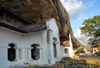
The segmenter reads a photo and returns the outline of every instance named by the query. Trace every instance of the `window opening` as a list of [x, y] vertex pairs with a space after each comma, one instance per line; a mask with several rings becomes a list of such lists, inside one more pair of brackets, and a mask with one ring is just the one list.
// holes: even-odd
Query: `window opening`
[[65, 53], [68, 53], [68, 49], [65, 49]]
[[10, 61], [14, 61], [16, 54], [15, 48], [14, 50], [15, 45], [11, 43], [10, 45], [9, 43], [10, 48], [8, 50], [8, 60]]
[[31, 49], [31, 58], [34, 60], [38, 60], [40, 57], [40, 52], [38, 48], [36, 48], [40, 45], [35, 44], [30, 47], [34, 47]]

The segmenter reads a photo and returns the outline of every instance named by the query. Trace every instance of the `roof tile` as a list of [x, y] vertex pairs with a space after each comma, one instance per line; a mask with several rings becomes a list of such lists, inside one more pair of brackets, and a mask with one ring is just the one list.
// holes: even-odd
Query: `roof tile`
[[32, 24], [22, 27], [20, 27], [28, 31], [29, 32], [34, 32], [41, 31], [46, 29], [46, 23], [44, 22], [45, 23], [40, 23]]

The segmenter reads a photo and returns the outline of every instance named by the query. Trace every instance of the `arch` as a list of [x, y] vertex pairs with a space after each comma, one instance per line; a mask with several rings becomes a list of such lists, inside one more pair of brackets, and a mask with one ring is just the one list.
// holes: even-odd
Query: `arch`
[[14, 61], [14, 60], [16, 57], [16, 50], [14, 48], [16, 45], [12, 43], [11, 43], [7, 46], [11, 46], [10, 47], [8, 50], [8, 60], [10, 61]]
[[54, 39], [52, 40], [57, 41], [57, 38], [55, 37], [52, 38]]
[[28, 44], [31, 46], [36, 44], [37, 45], [41, 46], [42, 45], [38, 42], [31, 42], [35, 44]]
[[31, 51], [31, 58], [34, 60], [38, 60], [40, 57], [40, 51], [37, 47], [41, 46], [37, 44], [34, 44], [30, 46], [32, 47]]

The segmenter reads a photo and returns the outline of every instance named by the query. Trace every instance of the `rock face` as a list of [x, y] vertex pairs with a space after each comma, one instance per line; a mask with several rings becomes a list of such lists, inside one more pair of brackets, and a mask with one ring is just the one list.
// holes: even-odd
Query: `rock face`
[[67, 12], [61, 3], [60, 0], [0, 0], [0, 8], [5, 7], [3, 8], [7, 9], [15, 14], [28, 20], [29, 21], [33, 22], [34, 23], [40, 23], [45, 22], [46, 18], [47, 19], [55, 18], [57, 22], [57, 24], [59, 28], [60, 36], [61, 36], [60, 39], [61, 41], [65, 40], [69, 40], [68, 39], [69, 34], [71, 34], [73, 45], [74, 43], [74, 47], [81, 46], [82, 46], [78, 41], [73, 35], [73, 32], [71, 27], [70, 24], [69, 16]]

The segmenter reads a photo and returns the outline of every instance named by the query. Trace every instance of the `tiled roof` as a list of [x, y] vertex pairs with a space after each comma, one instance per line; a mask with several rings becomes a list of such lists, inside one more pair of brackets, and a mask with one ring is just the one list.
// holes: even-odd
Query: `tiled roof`
[[69, 41], [64, 41], [60, 44], [66, 46], [70, 46]]
[[0, 26], [7, 27], [5, 28], [11, 29], [15, 31], [17, 31], [22, 33], [26, 33], [28, 32], [24, 29], [19, 28], [11, 24], [4, 21], [0, 21]]
[[31, 24], [20, 28], [27, 30], [27, 32], [34, 32], [41, 31], [46, 29], [46, 23], [37, 23], [35, 24]]
[[0, 26], [2, 26], [16, 31], [24, 33], [34, 32], [41, 31], [46, 29], [46, 23], [41, 23], [31, 24], [24, 27], [19, 27], [19, 28], [9, 23], [2, 21], [0, 21]]

